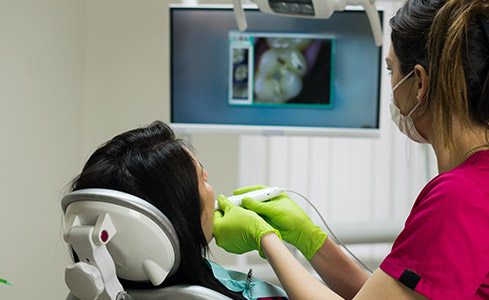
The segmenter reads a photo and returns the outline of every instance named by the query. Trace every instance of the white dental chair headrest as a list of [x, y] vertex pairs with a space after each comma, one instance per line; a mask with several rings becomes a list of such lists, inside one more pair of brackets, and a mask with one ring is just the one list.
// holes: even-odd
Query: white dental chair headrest
[[[149, 281], [155, 286], [160, 284], [168, 276], [173, 274], [178, 268], [180, 261], [180, 247], [177, 235], [172, 225], [165, 215], [155, 207], [146, 201], [126, 193], [105, 189], [85, 189], [70, 193], [62, 199], [62, 207], [64, 214], [64, 237], [66, 242], [71, 245], [81, 262], [90, 268], [94, 267], [100, 270], [101, 277], [104, 277], [104, 268], [110, 270], [110, 266], [104, 267], [107, 260], [113, 260], [116, 276], [125, 280], [141, 282]], [[82, 270], [74, 271], [68, 268], [66, 274], [66, 281], [72, 292], [77, 289], [82, 293], [86, 294], [87, 286], [96, 290], [101, 288], [92, 283], [98, 275], [98, 271]], [[101, 246], [106, 253], [97, 254]], [[81, 281], [86, 283], [69, 284]], [[110, 279], [103, 279], [104, 284]], [[84, 235], [89, 238], [80, 238]]]

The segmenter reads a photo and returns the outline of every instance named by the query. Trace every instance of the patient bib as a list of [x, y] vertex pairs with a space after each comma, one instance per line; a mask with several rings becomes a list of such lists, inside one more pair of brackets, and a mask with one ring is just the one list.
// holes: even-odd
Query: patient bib
[[211, 266], [214, 277], [217, 279], [228, 289], [235, 292], [241, 292], [246, 299], [253, 300], [261, 298], [278, 297], [288, 298], [284, 290], [279, 287], [260, 280], [251, 276], [251, 271], [248, 275], [237, 271], [223, 269], [223, 267], [213, 262], [208, 260], [209, 265]]

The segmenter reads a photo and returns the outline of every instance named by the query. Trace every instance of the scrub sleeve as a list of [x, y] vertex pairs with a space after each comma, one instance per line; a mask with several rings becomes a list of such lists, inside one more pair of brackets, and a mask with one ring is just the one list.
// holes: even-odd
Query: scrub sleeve
[[405, 223], [405, 227], [393, 244], [391, 252], [379, 266], [382, 270], [408, 287], [430, 299], [489, 299], [489, 151], [482, 151], [473, 155], [461, 165], [434, 178], [420, 193]]

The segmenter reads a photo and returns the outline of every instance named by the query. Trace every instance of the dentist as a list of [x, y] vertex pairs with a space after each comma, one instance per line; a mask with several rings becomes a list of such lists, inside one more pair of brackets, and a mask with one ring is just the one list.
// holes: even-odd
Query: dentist
[[[346, 256], [338, 246], [291, 200], [284, 194], [269, 201], [260, 203], [249, 199], [242, 200], [245, 208], [233, 206], [223, 195], [218, 199], [221, 210], [216, 212], [214, 218], [214, 235], [219, 246], [233, 253], [243, 253], [257, 249], [269, 261], [290, 299], [489, 299], [489, 73], [489, 0], [408, 0], [390, 21], [392, 46], [386, 59], [393, 87], [392, 118], [402, 132], [415, 142], [431, 144], [437, 157], [439, 175], [429, 182], [419, 194], [406, 221], [404, 228], [394, 243], [391, 251], [371, 277]], [[284, 245], [282, 239], [297, 247], [305, 256], [327, 285], [320, 282], [301, 266]], [[245, 188], [235, 192], [244, 193], [254, 188]]]

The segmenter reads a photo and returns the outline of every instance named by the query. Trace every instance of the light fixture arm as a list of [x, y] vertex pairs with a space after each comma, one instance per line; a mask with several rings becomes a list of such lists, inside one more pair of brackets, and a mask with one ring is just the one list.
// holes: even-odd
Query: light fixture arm
[[[303, 1], [285, 0], [281, 1], [279, 6], [275, 0], [253, 0], [261, 11], [265, 13], [292, 16], [296, 17], [315, 18], [327, 19], [336, 11], [343, 11], [347, 5], [358, 6], [362, 6], [367, 14], [372, 30], [375, 43], [378, 47], [382, 45], [383, 39], [382, 30], [379, 15], [375, 6], [375, 0], [309, 0], [308, 4]], [[232, 0], [234, 12], [239, 31], [246, 31], [247, 24], [242, 3], [242, 0]]]

